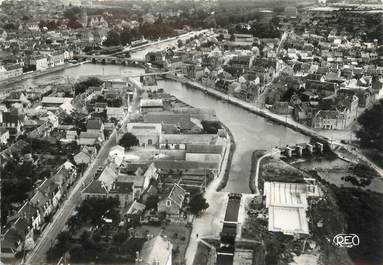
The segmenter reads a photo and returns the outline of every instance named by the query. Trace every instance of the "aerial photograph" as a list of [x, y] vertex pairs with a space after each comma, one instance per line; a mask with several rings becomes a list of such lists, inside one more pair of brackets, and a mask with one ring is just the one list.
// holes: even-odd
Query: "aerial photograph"
[[0, 162], [1, 240], [0, 265], [383, 265], [383, 0], [0, 0]]

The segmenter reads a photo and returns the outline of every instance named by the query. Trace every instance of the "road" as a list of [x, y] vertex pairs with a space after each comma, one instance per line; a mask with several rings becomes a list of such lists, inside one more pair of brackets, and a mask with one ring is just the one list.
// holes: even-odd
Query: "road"
[[[117, 131], [115, 130], [111, 135], [108, 140], [105, 141], [95, 159], [88, 167], [84, 173], [77, 181], [73, 189], [69, 193], [69, 194], [50, 222], [46, 227], [38, 239], [35, 248], [29, 253], [27, 255], [25, 262], [27, 264], [37, 264], [41, 265], [45, 260], [47, 251], [52, 247], [57, 236], [65, 227], [66, 223], [76, 208], [81, 202], [81, 192], [82, 188], [91, 182], [96, 171], [99, 167], [107, 164], [109, 151], [112, 147], [116, 145], [116, 137]], [[139, 99], [138, 87], [135, 87], [135, 91], [133, 99], [133, 104], [131, 110], [137, 111]], [[122, 122], [123, 127], [129, 121], [129, 112]]]
[[95, 159], [80, 178], [77, 181], [73, 189], [69, 193], [66, 199], [53, 217], [51, 222], [47, 225], [37, 241], [35, 248], [27, 255], [25, 264], [42, 264], [45, 259], [46, 254], [50, 247], [52, 247], [57, 236], [64, 228], [67, 221], [81, 201], [81, 192], [83, 185], [88, 183], [92, 180], [97, 168], [106, 164], [110, 148], [115, 145], [116, 137], [116, 131], [114, 131], [109, 139], [105, 142]]
[[228, 193], [224, 192], [218, 192], [216, 191], [225, 173], [228, 160], [228, 157], [231, 143], [228, 138], [226, 149], [227, 150], [223, 159], [223, 168], [222, 168], [219, 176], [210, 183], [205, 192], [204, 196], [208, 203], [210, 207], [199, 217], [194, 219], [193, 226], [188, 247], [185, 254], [186, 265], [192, 265], [194, 260], [200, 238], [218, 238], [222, 228], [222, 221], [223, 221], [226, 208], [226, 202], [225, 198]]

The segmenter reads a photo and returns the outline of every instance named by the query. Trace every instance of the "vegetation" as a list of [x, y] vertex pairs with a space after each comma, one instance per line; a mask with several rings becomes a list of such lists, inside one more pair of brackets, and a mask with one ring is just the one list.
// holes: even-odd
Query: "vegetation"
[[157, 195], [153, 195], [148, 197], [145, 203], [146, 209], [147, 210], [152, 210], [152, 209], [157, 211], [157, 206], [159, 201], [159, 197]]
[[212, 121], [202, 120], [201, 123], [205, 132], [208, 134], [217, 134], [219, 129], [222, 129], [222, 127], [219, 121]]
[[130, 149], [132, 146], [136, 146], [139, 145], [139, 141], [136, 136], [128, 132], [126, 133], [125, 133], [119, 141], [119, 145], [120, 145], [126, 149]]
[[190, 211], [197, 216], [199, 216], [200, 215], [202, 211], [206, 210], [209, 206], [209, 205], [204, 197], [202, 193], [197, 193], [192, 196], [189, 203]]
[[84, 200], [81, 204], [77, 209], [77, 214], [71, 217], [69, 221], [69, 225], [73, 230], [83, 224], [90, 224], [94, 226], [100, 225], [104, 223], [104, 218], [112, 219], [112, 222], [115, 224], [119, 222], [119, 203], [118, 199], [112, 198], [89, 198]]
[[382, 124], [383, 118], [383, 99], [382, 99], [377, 103], [370, 109], [364, 112], [358, 119], [358, 121], [361, 126], [361, 128], [356, 132], [356, 136], [359, 138], [361, 146], [363, 147], [375, 149], [379, 151], [383, 151], [383, 122]]
[[116, 31], [114, 30], [108, 31], [107, 38], [103, 43], [104, 46], [117, 46], [121, 44], [120, 38], [120, 34]]
[[383, 260], [383, 239], [381, 235], [383, 234], [383, 195], [375, 193], [359, 190], [361, 189], [345, 189], [333, 187], [338, 204], [345, 217], [347, 225], [347, 233], [357, 234], [360, 239], [361, 244], [357, 247], [351, 248], [347, 251], [355, 263], [356, 264], [382, 264]]
[[91, 77], [87, 79], [78, 83], [76, 83], [74, 88], [75, 90], [75, 95], [78, 95], [84, 93], [87, 89], [88, 91], [89, 87], [100, 86], [103, 82], [99, 79], [95, 77]]

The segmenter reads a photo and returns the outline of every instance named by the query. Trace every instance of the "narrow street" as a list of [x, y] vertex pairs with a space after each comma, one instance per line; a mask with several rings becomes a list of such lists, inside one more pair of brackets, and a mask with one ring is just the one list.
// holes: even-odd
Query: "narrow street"
[[228, 141], [227, 147], [223, 163], [223, 167], [221, 171], [219, 176], [210, 183], [205, 192], [204, 196], [208, 203], [209, 207], [199, 218], [195, 217], [188, 247], [186, 253], [185, 252], [186, 265], [193, 265], [194, 257], [196, 253], [199, 241], [202, 238], [218, 238], [222, 227], [222, 221], [223, 221], [226, 208], [226, 201], [225, 199], [228, 193], [226, 192], [216, 192], [217, 188], [221, 181], [224, 175], [227, 164], [230, 147], [230, 141]]
[[[66, 223], [76, 208], [81, 202], [81, 189], [91, 182], [97, 169], [98, 168], [107, 164], [109, 151], [112, 147], [116, 145], [116, 137], [117, 131], [115, 130], [107, 141], [103, 145], [94, 161], [89, 166], [82, 176], [77, 181], [74, 187], [69, 193], [67, 197], [52, 219], [52, 220], [46, 227], [37, 241], [35, 248], [26, 256], [25, 264], [42, 264], [42, 261], [45, 260], [47, 251], [54, 245], [57, 236], [65, 227]], [[132, 110], [137, 110], [139, 99], [137, 96], [137, 86], [134, 91]], [[122, 122], [123, 127], [129, 121], [129, 112]]]

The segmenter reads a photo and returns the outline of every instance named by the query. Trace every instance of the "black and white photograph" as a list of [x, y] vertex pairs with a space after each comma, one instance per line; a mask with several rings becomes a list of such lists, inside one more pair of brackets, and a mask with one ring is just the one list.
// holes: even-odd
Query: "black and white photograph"
[[0, 265], [383, 265], [383, 0], [0, 0], [0, 164], [1, 240]]

